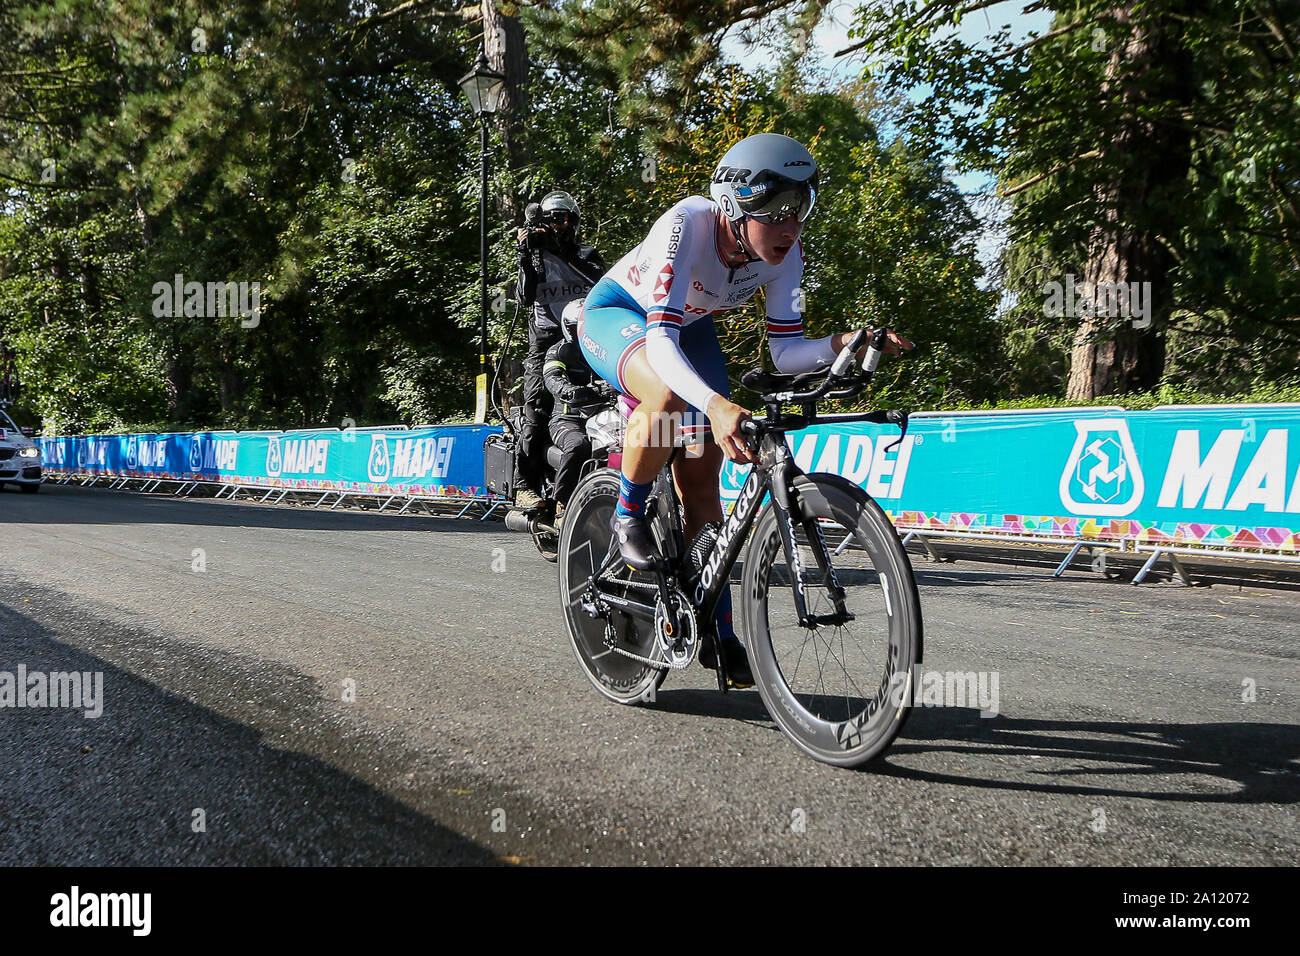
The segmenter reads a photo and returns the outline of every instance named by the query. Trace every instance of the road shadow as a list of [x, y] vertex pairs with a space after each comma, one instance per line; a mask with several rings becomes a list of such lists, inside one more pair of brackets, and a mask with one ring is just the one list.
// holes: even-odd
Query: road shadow
[[301, 751], [308, 749], [336, 755], [340, 764], [356, 751], [326, 709], [316, 681], [277, 665], [259, 664], [254, 671], [225, 654], [201, 652], [172, 641], [160, 654], [155, 643], [101, 621], [83, 621], [91, 638], [107, 638], [170, 678], [192, 682], [257, 721], [258, 728], [199, 705], [71, 644], [10, 604], [0, 604], [0, 671], [16, 674], [19, 663], [31, 671], [103, 673], [102, 716], [88, 719], [80, 707], [0, 708], [0, 767], [0, 865], [262, 865], [498, 865], [495, 852], [392, 797], [347, 771]]
[[658, 691], [652, 708], [668, 713], [699, 717], [731, 719], [745, 723], [761, 725], [774, 731], [779, 730], [772, 721], [757, 691], [751, 689], [722, 693], [715, 689], [682, 688]]
[[[1297, 803], [1300, 797], [1300, 726], [1263, 722], [1179, 723], [1044, 720], [998, 716], [983, 719], [976, 708], [914, 708], [901, 735], [884, 755], [863, 769], [870, 772], [925, 782], [1039, 793], [1129, 797], [1187, 803]], [[965, 768], [978, 766], [982, 757], [995, 758], [998, 767], [1006, 767], [1006, 757], [1051, 758], [1052, 767], [1029, 771], [1030, 780], [911, 767], [899, 762], [912, 754], [954, 758], [945, 762]], [[1213, 777], [1236, 788], [1230, 793], [1195, 792], [1191, 778]], [[1177, 791], [1156, 778], [1171, 776], [1189, 781]], [[1074, 778], [1110, 777], [1114, 783], [1074, 782]], [[1061, 761], [1080, 761], [1078, 767], [1060, 768]], [[1151, 787], [1136, 785], [1148, 779]]]
[[[1300, 803], [1300, 726], [1265, 723], [1173, 723], [1040, 720], [999, 716], [984, 719], [976, 708], [915, 708], [899, 737], [881, 757], [860, 769], [865, 772], [932, 783], [1039, 793], [1129, 797], [1191, 803]], [[735, 720], [780, 733], [755, 690], [722, 694], [710, 689], [660, 690], [653, 706], [666, 712], [704, 718]], [[1051, 768], [1029, 771], [1031, 781], [912, 767], [902, 763], [909, 755], [940, 756], [942, 764], [977, 768], [981, 757], [991, 758], [988, 766], [1006, 767], [1006, 758], [1051, 759]], [[1228, 793], [1195, 792], [1191, 784], [1182, 789], [1123, 785], [1124, 781], [1169, 776], [1215, 778], [1236, 788]], [[1114, 778], [1114, 784], [1071, 782], [1075, 778]], [[1061, 769], [1062, 761], [1079, 760], [1079, 767]]]

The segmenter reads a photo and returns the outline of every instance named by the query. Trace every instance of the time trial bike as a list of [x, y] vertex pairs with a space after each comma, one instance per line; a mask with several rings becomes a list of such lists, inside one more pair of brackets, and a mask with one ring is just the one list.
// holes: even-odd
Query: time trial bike
[[[687, 442], [679, 438], [645, 505], [660, 558], [653, 571], [637, 572], [623, 563], [609, 526], [620, 488], [616, 469], [598, 469], [581, 480], [570, 501], [559, 540], [559, 584], [569, 638], [579, 665], [593, 685], [609, 699], [626, 705], [651, 701], [669, 672], [687, 667], [714, 638], [712, 621], [717, 602], [748, 540], [735, 606], [758, 690], [771, 717], [799, 749], [818, 760], [845, 767], [860, 766], [882, 753], [899, 733], [910, 711], [912, 676], [922, 657], [922, 613], [910, 561], [888, 517], [864, 489], [837, 474], [804, 472], [793, 460], [787, 433], [831, 420], [817, 416], [820, 399], [855, 397], [869, 385], [888, 333], [883, 328], [874, 333], [859, 371], [853, 362], [866, 331], [845, 346], [829, 370], [788, 376], [752, 369], [741, 382], [761, 396], [767, 415], [744, 423], [757, 458], [726, 520], [704, 526], [688, 548], [684, 540], [684, 517], [670, 469]], [[858, 421], [897, 425], [905, 438], [909, 416], [899, 409], [835, 416], [835, 424]], [[725, 659], [712, 648], [720, 691], [728, 688]]]

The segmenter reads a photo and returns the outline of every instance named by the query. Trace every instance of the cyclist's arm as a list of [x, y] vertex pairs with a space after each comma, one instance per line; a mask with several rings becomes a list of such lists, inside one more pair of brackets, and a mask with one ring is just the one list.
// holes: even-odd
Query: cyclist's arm
[[[696, 372], [680, 347], [681, 326], [690, 279], [689, 266], [696, 241], [694, 224], [689, 217], [673, 210], [658, 221], [647, 240], [646, 247], [654, 250], [649, 270], [641, 281], [652, 283], [651, 303], [647, 313], [646, 357], [652, 369], [673, 392], [692, 406], [706, 412], [712, 398], [718, 395]], [[673, 225], [681, 225], [672, 254], [668, 253]]]
[[831, 364], [836, 356], [832, 336], [815, 339], [805, 339], [799, 300], [803, 269], [802, 246], [798, 244], [790, 251], [788, 261], [793, 260], [780, 276], [767, 283], [766, 300], [769, 349], [775, 366], [779, 372], [788, 374], [811, 371]]

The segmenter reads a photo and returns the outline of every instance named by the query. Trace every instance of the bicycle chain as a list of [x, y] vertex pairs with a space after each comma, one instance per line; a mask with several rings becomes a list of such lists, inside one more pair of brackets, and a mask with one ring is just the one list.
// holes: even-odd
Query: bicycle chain
[[680, 664], [673, 664], [667, 661], [650, 659], [616, 646], [617, 642], [617, 635], [613, 627], [612, 621], [607, 617], [605, 621], [605, 645], [611, 651], [634, 660], [640, 663], [663, 670], [684, 669], [692, 663], [693, 657]]

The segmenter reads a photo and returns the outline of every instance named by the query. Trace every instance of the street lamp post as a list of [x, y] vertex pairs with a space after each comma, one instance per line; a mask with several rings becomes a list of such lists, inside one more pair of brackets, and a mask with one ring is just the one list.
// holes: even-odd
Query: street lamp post
[[485, 54], [481, 51], [475, 68], [458, 82], [469, 100], [474, 115], [480, 119], [480, 269], [481, 291], [480, 336], [480, 365], [476, 385], [476, 422], [486, 422], [488, 382], [488, 319], [487, 264], [488, 247], [487, 232], [487, 154], [488, 118], [497, 112], [506, 76], [490, 69]]

